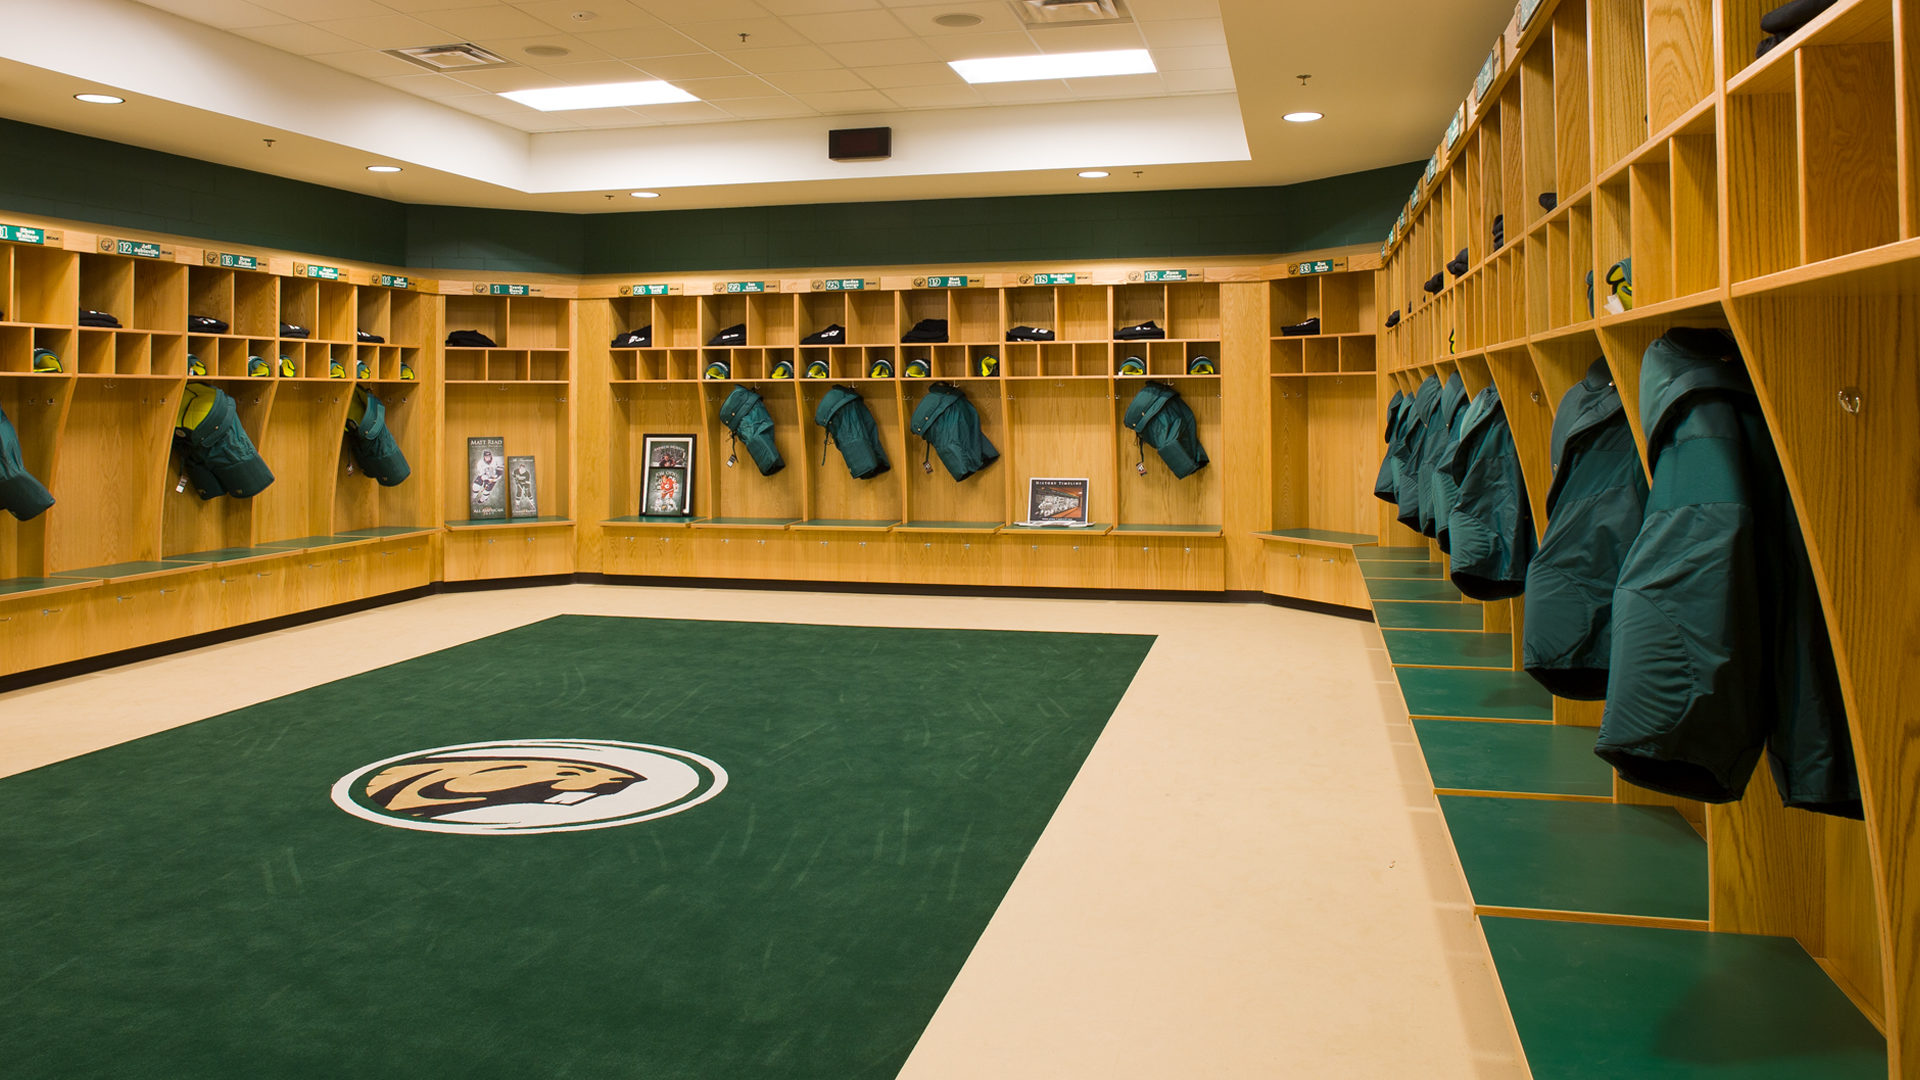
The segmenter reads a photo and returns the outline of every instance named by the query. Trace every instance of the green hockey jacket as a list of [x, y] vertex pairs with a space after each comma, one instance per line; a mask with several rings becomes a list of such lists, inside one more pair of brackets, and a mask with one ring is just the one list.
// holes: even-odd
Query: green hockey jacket
[[747, 387], [741, 386], [734, 388], [722, 404], [719, 417], [737, 444], [743, 441], [762, 476], [771, 476], [781, 471], [786, 465], [778, 449], [774, 435], [775, 425], [760, 394]]
[[1387, 447], [1378, 471], [1374, 491], [1376, 498], [1390, 503], [1396, 501], [1398, 464], [1393, 452], [1393, 446], [1398, 431], [1411, 404], [1411, 399], [1397, 389], [1387, 405], [1384, 441]]
[[1550, 446], [1553, 477], [1545, 502], [1549, 524], [1526, 573], [1522, 662], [1526, 670], [1555, 695], [1597, 701], [1606, 697], [1612, 638], [1612, 601], [1622, 562], [1640, 530], [1647, 493], [1645, 476], [1619, 396], [1603, 358], [1563, 397], [1555, 414]]
[[[1136, 433], [1137, 444], [1152, 445], [1176, 479], [1184, 479], [1208, 465], [1210, 460], [1199, 438], [1196, 416], [1175, 388], [1166, 383], [1148, 382], [1132, 399], [1123, 414], [1123, 425]], [[1140, 460], [1144, 475], [1144, 453], [1142, 449]]]
[[345, 424], [347, 445], [363, 474], [374, 479], [382, 486], [396, 486], [410, 476], [410, 467], [387, 423], [384, 402], [363, 387], [357, 387], [354, 392]]
[[1418, 387], [1397, 441], [1395, 452], [1398, 461], [1396, 500], [1398, 522], [1411, 528], [1419, 529], [1421, 517], [1421, 482], [1424, 444], [1430, 420], [1438, 410], [1441, 394], [1441, 384], [1439, 378], [1430, 375]]
[[1643, 360], [1640, 401], [1654, 478], [1644, 523], [1623, 567], [1614, 596], [1613, 678], [1596, 749], [1630, 783], [1712, 803], [1740, 799], [1764, 746], [1786, 805], [1853, 818], [1862, 817], [1858, 783], [1835, 662], [1807, 554], [1775, 449], [1734, 341], [1721, 330], [1675, 329], [1651, 344]]
[[208, 500], [224, 494], [239, 498], [250, 498], [270, 486], [275, 478], [241, 425], [236, 401], [222, 390], [208, 384], [188, 382], [185, 389], [174, 437], [175, 446], [181, 451], [184, 471], [202, 500]]
[[0, 411], [0, 506], [22, 521], [34, 518], [54, 504], [54, 500], [47, 488], [26, 469], [16, 431], [4, 413]]
[[[889, 471], [890, 467], [875, 420], [864, 401], [852, 387], [835, 385], [824, 394], [816, 410], [815, 423], [826, 431], [826, 441], [837, 445], [851, 476], [856, 479], [868, 479]], [[822, 460], [824, 466], [827, 446], [822, 443]]]
[[[910, 417], [910, 430], [927, 441], [929, 449], [936, 452], [954, 480], [962, 481], [992, 464], [1000, 454], [983, 432], [977, 411], [957, 385], [941, 382], [932, 385]], [[923, 467], [931, 471], [930, 463], [923, 461]]]
[[1490, 384], [1477, 394], [1462, 415], [1460, 436], [1442, 470], [1458, 493], [1443, 534], [1450, 536], [1450, 578], [1465, 595], [1484, 602], [1521, 595], [1536, 542], [1525, 481], [1497, 389]]
[[1457, 483], [1446, 475], [1443, 465], [1449, 460], [1460, 431], [1460, 424], [1468, 399], [1463, 380], [1457, 372], [1449, 376], [1442, 389], [1440, 403], [1426, 435], [1421, 498], [1421, 532], [1437, 541], [1443, 553], [1449, 550], [1448, 522], [1457, 493]]

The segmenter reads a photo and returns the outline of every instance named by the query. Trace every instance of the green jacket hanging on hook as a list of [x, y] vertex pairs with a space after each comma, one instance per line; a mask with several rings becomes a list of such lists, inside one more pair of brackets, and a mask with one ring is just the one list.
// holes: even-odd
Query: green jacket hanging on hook
[[[815, 423], [826, 431], [826, 441], [838, 446], [849, 472], [856, 479], [868, 479], [887, 472], [890, 467], [874, 418], [863, 399], [850, 387], [834, 386], [824, 394], [816, 410]], [[826, 447], [823, 443], [822, 465], [824, 466]]]
[[53, 505], [55, 501], [45, 486], [25, 468], [18, 434], [2, 410], [0, 412], [0, 506], [21, 521], [32, 519]]
[[1450, 536], [1450, 579], [1466, 595], [1476, 600], [1489, 601], [1514, 597], [1524, 592], [1527, 568], [1533, 555], [1535, 536], [1525, 480], [1496, 386], [1490, 385], [1477, 394], [1462, 415], [1460, 434], [1442, 470], [1458, 492], [1444, 534]]
[[981, 430], [978, 412], [958, 387], [948, 383], [934, 383], [912, 413], [910, 425], [912, 432], [927, 441], [930, 451], [937, 452], [948, 471], [956, 481], [964, 480], [990, 465], [999, 458], [998, 452]]
[[1394, 441], [1411, 405], [1411, 397], [1396, 389], [1387, 406], [1384, 439], [1387, 448], [1377, 473], [1374, 493], [1377, 498], [1390, 503], [1395, 501], [1397, 495], [1398, 463], [1393, 450]]
[[1448, 551], [1450, 540], [1447, 531], [1451, 511], [1457, 495], [1457, 483], [1445, 473], [1443, 466], [1450, 458], [1460, 431], [1460, 421], [1469, 400], [1461, 376], [1456, 372], [1448, 377], [1443, 386], [1439, 405], [1431, 421], [1423, 444], [1422, 489], [1420, 498], [1421, 532], [1437, 541], [1442, 552]]
[[274, 477], [240, 423], [235, 400], [216, 386], [187, 382], [173, 440], [182, 453], [184, 472], [204, 501], [224, 494], [239, 498], [250, 498], [272, 485]]
[[1438, 411], [1441, 394], [1441, 383], [1437, 376], [1429, 375], [1418, 387], [1398, 437], [1394, 452], [1398, 461], [1396, 499], [1397, 519], [1400, 523], [1416, 530], [1420, 529], [1423, 454], [1425, 441], [1432, 416]]
[[1654, 790], [1715, 803], [1739, 800], [1764, 746], [1785, 805], [1853, 818], [1862, 817], [1859, 787], [1836, 666], [1807, 551], [1775, 448], [1734, 340], [1719, 329], [1675, 329], [1653, 343], [1645, 353], [1640, 390], [1654, 480], [1644, 523], [1621, 571], [1613, 597], [1612, 684], [1595, 751], [1630, 782]]
[[382, 401], [363, 387], [356, 387], [345, 425], [347, 444], [363, 474], [374, 479], [382, 486], [396, 486], [410, 476], [410, 467], [386, 422], [386, 410]]
[[[1123, 416], [1123, 425], [1136, 433], [1137, 442], [1153, 446], [1176, 479], [1184, 479], [1208, 465], [1209, 458], [1198, 437], [1196, 420], [1193, 411], [1173, 387], [1163, 383], [1149, 382], [1133, 397]], [[1140, 460], [1144, 467], [1144, 452]]]
[[1620, 400], [1604, 358], [1593, 362], [1586, 377], [1567, 392], [1556, 409], [1551, 438], [1552, 481], [1545, 502], [1549, 525], [1527, 570], [1523, 636], [1523, 667], [1553, 694], [1585, 701], [1606, 698], [1613, 633], [1613, 597], [1622, 562], [1640, 530], [1647, 493], [1645, 474]]
[[721, 407], [719, 418], [738, 443], [745, 443], [749, 453], [763, 477], [773, 475], [784, 469], [784, 460], [774, 440], [774, 424], [761, 396], [750, 388], [741, 385], [732, 391]]

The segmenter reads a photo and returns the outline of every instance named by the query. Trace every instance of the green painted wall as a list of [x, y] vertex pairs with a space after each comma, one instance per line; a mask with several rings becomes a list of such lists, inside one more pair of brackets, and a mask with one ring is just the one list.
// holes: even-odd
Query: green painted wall
[[1423, 164], [1413, 163], [1281, 187], [783, 206], [584, 215], [407, 204], [0, 119], [0, 209], [421, 269], [533, 273], [654, 273], [681, 270], [1272, 254], [1381, 241]]

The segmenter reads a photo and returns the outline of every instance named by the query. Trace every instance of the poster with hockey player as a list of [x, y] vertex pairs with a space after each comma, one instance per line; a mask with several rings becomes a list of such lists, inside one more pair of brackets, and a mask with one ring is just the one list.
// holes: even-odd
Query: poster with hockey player
[[536, 488], [535, 458], [531, 456], [512, 456], [507, 459], [507, 471], [510, 515], [515, 518], [529, 518], [539, 516]]
[[506, 462], [503, 437], [470, 437], [469, 442], [470, 517], [475, 520], [506, 518], [507, 514]]
[[643, 448], [644, 468], [639, 510], [643, 516], [691, 516], [693, 512], [693, 493], [695, 437], [691, 435], [652, 435], [644, 437]]

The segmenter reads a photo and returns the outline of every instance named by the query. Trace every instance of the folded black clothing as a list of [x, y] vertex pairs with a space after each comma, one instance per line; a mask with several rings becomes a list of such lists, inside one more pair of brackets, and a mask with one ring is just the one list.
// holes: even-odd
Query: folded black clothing
[[445, 341], [448, 346], [470, 348], [490, 348], [497, 347], [495, 342], [488, 336], [476, 330], [457, 330], [450, 333]]
[[1165, 330], [1157, 326], [1154, 321], [1149, 320], [1142, 323], [1117, 329], [1114, 334], [1115, 340], [1163, 340], [1167, 336]]
[[1444, 284], [1444, 273], [1436, 273], [1423, 284], [1423, 289], [1430, 294], [1437, 294], [1442, 288]]
[[229, 323], [214, 317], [201, 315], [190, 315], [188, 321], [190, 333], [226, 333], [229, 329]]
[[745, 345], [746, 329], [744, 324], [735, 324], [720, 331], [708, 342], [709, 346], [719, 347]]
[[1388, 317], [1385, 323], [1386, 328], [1392, 328], [1399, 324], [1401, 317], [1399, 309], [1395, 309]]
[[1319, 317], [1311, 317], [1297, 324], [1286, 325], [1281, 328], [1281, 336], [1306, 336], [1320, 333], [1321, 323]]
[[1498, 215], [1493, 219], [1492, 228], [1493, 243], [1495, 250], [1504, 246], [1504, 215]]
[[363, 330], [357, 330], [356, 335], [357, 341], [361, 343], [380, 344], [385, 344], [385, 337]]
[[297, 324], [285, 323], [279, 323], [279, 336], [284, 339], [307, 339], [310, 335], [310, 330]]
[[82, 326], [113, 328], [120, 328], [121, 324], [117, 318], [109, 313], [87, 309], [80, 309], [78, 315], [78, 324]]
[[1007, 330], [1006, 341], [1019, 341], [1047, 342], [1056, 340], [1056, 333], [1052, 330], [1023, 325]]
[[1756, 47], [1754, 56], [1756, 60], [1764, 56], [1785, 40], [1786, 35], [1776, 34], [1763, 39]]
[[943, 343], [948, 341], [948, 321], [944, 319], [934, 319], [930, 318], [921, 320], [901, 338], [903, 343]]
[[1549, 191], [1541, 194], [1538, 198], [1538, 203], [1544, 210], [1551, 211], [1557, 207], [1557, 193]]
[[1793, 0], [1773, 9], [1762, 15], [1759, 25], [1761, 30], [1769, 35], [1784, 36], [1794, 33], [1832, 6], [1837, 0]]
[[649, 347], [651, 343], [651, 323], [646, 326], [625, 332], [612, 339], [611, 348], [632, 348]]
[[1469, 249], [1463, 247], [1453, 260], [1449, 261], [1446, 265], [1446, 270], [1456, 277], [1464, 276], [1469, 266]]
[[805, 345], [840, 345], [846, 343], [846, 335], [844, 327], [839, 324], [830, 324], [828, 327], [802, 338], [800, 344]]

